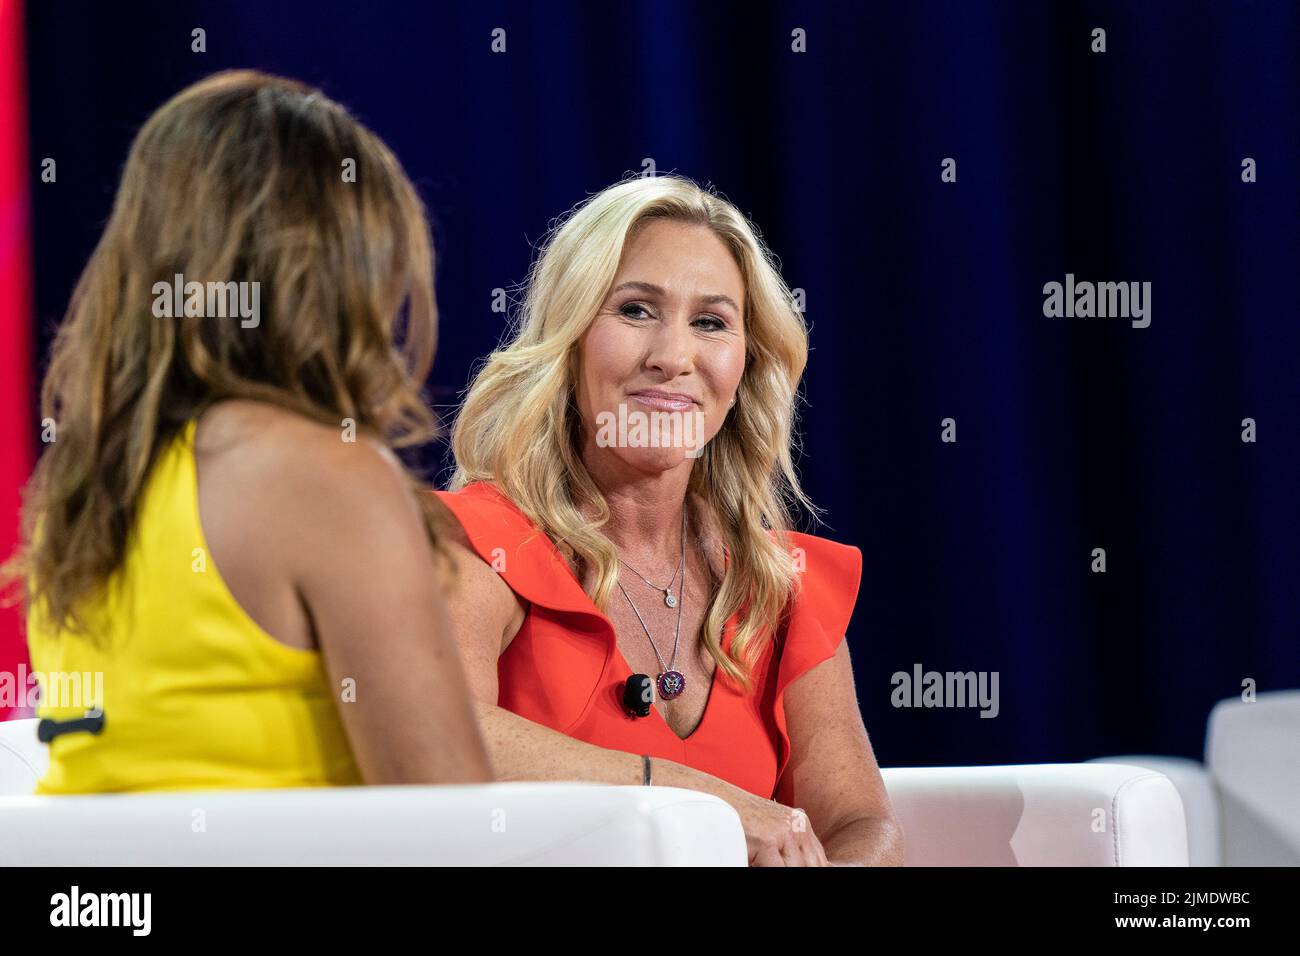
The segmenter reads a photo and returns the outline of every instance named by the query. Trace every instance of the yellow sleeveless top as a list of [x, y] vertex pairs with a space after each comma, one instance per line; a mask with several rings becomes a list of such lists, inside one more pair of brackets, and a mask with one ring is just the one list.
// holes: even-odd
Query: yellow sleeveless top
[[74, 731], [58, 735], [50, 742], [50, 766], [35, 792], [49, 794], [121, 791], [299, 787], [362, 783], [337, 710], [337, 694], [318, 651], [290, 648], [263, 631], [236, 602], [209, 554], [200, 522], [193, 445], [196, 422], [192, 420], [160, 455], [147, 479], [123, 562], [101, 593], [80, 609], [90, 636], [49, 632], [35, 606], [27, 618], [30, 655], [43, 697], [36, 716], [63, 721], [103, 710], [101, 732]]

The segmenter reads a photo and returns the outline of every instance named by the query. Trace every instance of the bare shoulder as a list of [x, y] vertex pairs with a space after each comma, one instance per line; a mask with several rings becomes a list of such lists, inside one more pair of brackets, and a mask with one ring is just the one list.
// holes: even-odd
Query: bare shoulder
[[427, 571], [433, 564], [422, 514], [406, 474], [395, 456], [378, 440], [312, 421], [289, 411], [256, 402], [232, 401], [212, 407], [200, 418], [195, 441], [201, 509], [210, 532], [226, 545], [227, 554], [254, 567], [269, 567], [287, 572], [294, 581], [342, 567], [357, 575], [398, 561]]
[[430, 492], [430, 509], [434, 515], [440, 541], [451, 560], [454, 571], [447, 582], [446, 593], [449, 608], [458, 639], [463, 644], [479, 635], [500, 635], [501, 639], [497, 653], [503, 653], [521, 626], [528, 606], [492, 566], [477, 552], [460, 522], [438, 496]]
[[196, 439], [196, 456], [249, 478], [263, 478], [267, 483], [262, 490], [273, 491], [276, 487], [300, 496], [305, 487], [324, 492], [388, 492], [405, 486], [404, 472], [395, 456], [379, 441], [355, 429], [325, 425], [288, 410], [264, 403], [238, 400], [220, 403], [207, 411], [200, 421]]
[[358, 436], [354, 443], [338, 430], [273, 406], [249, 401], [227, 401], [208, 409], [200, 418], [194, 440], [198, 506], [204, 542], [236, 600], [268, 632], [292, 647], [315, 647], [318, 637], [302, 608], [325, 595], [351, 595], [356, 604], [377, 600], [382, 586], [401, 589], [406, 600], [433, 604], [425, 590], [435, 587], [436, 568], [418, 504], [399, 462], [378, 442]]

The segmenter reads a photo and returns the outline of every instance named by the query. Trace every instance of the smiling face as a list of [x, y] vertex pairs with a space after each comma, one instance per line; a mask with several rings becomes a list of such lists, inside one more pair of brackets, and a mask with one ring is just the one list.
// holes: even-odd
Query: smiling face
[[[586, 457], [613, 455], [626, 467], [649, 475], [690, 464], [691, 450], [698, 450], [721, 430], [745, 367], [745, 287], [739, 266], [723, 241], [706, 226], [653, 218], [629, 235], [612, 288], [580, 342], [576, 400], [584, 423]], [[604, 428], [621, 417], [628, 425], [627, 429]], [[637, 435], [638, 422], [647, 429]]]

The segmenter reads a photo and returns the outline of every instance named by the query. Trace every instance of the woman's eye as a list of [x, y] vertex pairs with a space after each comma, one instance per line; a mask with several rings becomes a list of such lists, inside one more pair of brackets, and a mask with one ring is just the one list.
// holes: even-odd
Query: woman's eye
[[644, 306], [638, 303], [628, 303], [620, 308], [620, 313], [630, 318], [641, 318], [648, 317], [649, 313]]
[[706, 331], [720, 331], [726, 328], [725, 322], [715, 316], [707, 315], [699, 317], [696, 321], [697, 325], [702, 323]]

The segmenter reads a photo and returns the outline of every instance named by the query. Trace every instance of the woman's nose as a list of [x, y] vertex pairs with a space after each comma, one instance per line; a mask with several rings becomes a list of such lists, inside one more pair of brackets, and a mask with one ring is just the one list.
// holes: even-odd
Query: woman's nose
[[695, 341], [691, 333], [688, 320], [684, 317], [670, 316], [658, 325], [652, 338], [646, 360], [647, 367], [657, 369], [669, 380], [691, 370], [693, 366]]

